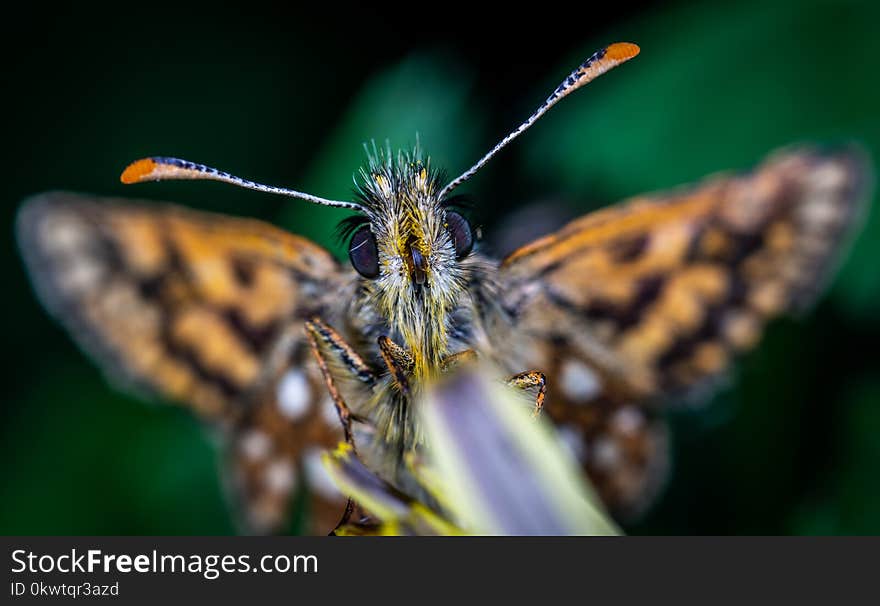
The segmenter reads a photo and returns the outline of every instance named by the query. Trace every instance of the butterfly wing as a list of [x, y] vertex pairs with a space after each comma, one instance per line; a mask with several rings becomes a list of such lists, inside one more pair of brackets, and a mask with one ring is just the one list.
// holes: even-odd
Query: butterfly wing
[[112, 379], [189, 407], [224, 434], [233, 473], [229, 474], [249, 530], [264, 532], [282, 530], [288, 520], [291, 499], [303, 474], [310, 475], [316, 506], [324, 515], [325, 532], [334, 527], [344, 504], [320, 476], [319, 451], [339, 441], [338, 425], [304, 337], [303, 320], [313, 314], [328, 313], [345, 281], [339, 265], [327, 251], [311, 242], [260, 222], [215, 215], [156, 203], [106, 199], [61, 192], [38, 195], [23, 206], [17, 225], [20, 246], [39, 298]]
[[663, 194], [639, 197], [575, 220], [558, 231], [512, 252], [500, 265], [503, 305], [517, 333], [507, 335], [504, 351], [521, 351], [520, 367], [542, 369], [548, 376], [547, 412], [586, 439], [578, 447], [607, 502], [618, 511], [636, 508], [655, 491], [665, 459], [664, 430], [654, 407], [646, 405], [656, 399], [698, 395], [729, 367], [732, 357], [755, 346], [768, 319], [810, 305], [831, 272], [862, 201], [867, 173], [866, 162], [856, 150], [823, 153], [810, 149], [795, 149], [777, 153], [748, 175], [712, 177], [698, 186]]

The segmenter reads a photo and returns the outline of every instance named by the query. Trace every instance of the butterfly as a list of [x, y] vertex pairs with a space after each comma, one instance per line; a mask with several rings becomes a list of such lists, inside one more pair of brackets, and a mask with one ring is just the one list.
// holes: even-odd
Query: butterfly
[[124, 183], [180, 179], [207, 179], [353, 211], [340, 227], [349, 241], [349, 263], [341, 263], [317, 244], [261, 222], [195, 211], [159, 203], [54, 192], [38, 195], [24, 204], [16, 224], [20, 246], [39, 298], [114, 381], [190, 408], [221, 435], [232, 495], [250, 532], [280, 532], [289, 521], [292, 497], [307, 484], [316, 531], [330, 531], [349, 507], [320, 464], [320, 453], [344, 439], [386, 482], [411, 490], [401, 461], [424, 441], [413, 406], [423, 385], [464, 360], [483, 356], [509, 373], [509, 383], [531, 395], [536, 413], [546, 414], [587, 471], [605, 505], [619, 520], [641, 513], [661, 489], [668, 465], [667, 432], [662, 414], [669, 403], [704, 395], [740, 354], [754, 347], [771, 318], [808, 307], [832, 273], [867, 192], [868, 164], [857, 149], [792, 148], [775, 153], [749, 173], [720, 175], [675, 191], [637, 197], [584, 216], [498, 260], [486, 255], [454, 191], [565, 96], [640, 53], [636, 44], [615, 43], [598, 51], [572, 72], [534, 112], [467, 171], [447, 183], [420, 148], [398, 153], [372, 146], [352, 200], [331, 200], [286, 188], [267, 186], [187, 160], [157, 156], [133, 162], [121, 175]]

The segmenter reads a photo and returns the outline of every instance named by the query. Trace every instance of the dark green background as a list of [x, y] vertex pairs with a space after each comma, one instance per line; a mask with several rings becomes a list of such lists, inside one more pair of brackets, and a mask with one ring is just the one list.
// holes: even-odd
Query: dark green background
[[[411, 146], [417, 132], [435, 162], [458, 174], [531, 110], [582, 58], [609, 41], [628, 40], [641, 44], [642, 56], [570, 98], [485, 169], [466, 189], [476, 197], [475, 219], [491, 234], [501, 219], [526, 203], [549, 199], [574, 215], [636, 193], [676, 185], [719, 170], [747, 168], [775, 147], [801, 141], [858, 140], [880, 157], [880, 4], [808, 1], [715, 4], [644, 2], [500, 12], [481, 22], [449, 4], [352, 12], [338, 5], [322, 16], [293, 5], [187, 8], [145, 4], [126, 14], [34, 9], [2, 23], [5, 100], [3, 222], [4, 325], [0, 532], [21, 534], [232, 533], [209, 436], [180, 408], [147, 405], [115, 392], [38, 307], [24, 276], [11, 233], [15, 209], [26, 195], [52, 188], [165, 199], [223, 212], [262, 217], [341, 251], [331, 232], [345, 213], [210, 183], [173, 183], [123, 188], [116, 179], [127, 161], [146, 155], [175, 155], [212, 164], [243, 175], [332, 197], [348, 197], [365, 140], [390, 138], [394, 146]], [[880, 533], [880, 379], [878, 375], [880, 218], [874, 210], [831, 290], [807, 318], [774, 323], [760, 348], [739, 365], [731, 386], [706, 407], [675, 414], [674, 461], [672, 480], [657, 507], [632, 532], [689, 533]]]

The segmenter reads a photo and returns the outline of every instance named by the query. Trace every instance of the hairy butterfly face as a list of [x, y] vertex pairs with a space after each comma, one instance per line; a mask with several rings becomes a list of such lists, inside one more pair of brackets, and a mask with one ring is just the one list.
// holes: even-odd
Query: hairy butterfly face
[[350, 234], [349, 257], [353, 267], [363, 279], [365, 292], [374, 308], [402, 338], [413, 354], [416, 373], [437, 365], [446, 348], [448, 316], [464, 295], [468, 278], [467, 259], [473, 248], [474, 236], [468, 220], [447, 202], [440, 201], [438, 175], [420, 159], [418, 149], [412, 155], [400, 153], [395, 160], [388, 153], [371, 156], [368, 167], [362, 171], [358, 194], [364, 211], [343, 223], [344, 233]]

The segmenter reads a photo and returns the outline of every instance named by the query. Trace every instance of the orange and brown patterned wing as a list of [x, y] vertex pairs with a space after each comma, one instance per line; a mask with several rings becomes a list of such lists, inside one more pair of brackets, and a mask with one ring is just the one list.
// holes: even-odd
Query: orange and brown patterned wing
[[830, 274], [862, 201], [868, 164], [857, 151], [822, 153], [808, 148], [778, 152], [748, 175], [712, 177], [696, 187], [666, 194], [639, 197], [586, 216], [512, 253], [500, 266], [504, 304], [516, 327], [515, 348], [523, 354], [522, 367], [543, 370], [548, 376], [547, 411], [566, 427], [577, 428], [587, 440], [580, 446], [586, 465], [614, 509], [629, 509], [656, 486], [657, 470], [665, 468], [664, 432], [654, 407], [644, 405], [661, 397], [693, 396], [727, 369], [734, 356], [755, 346], [768, 319], [809, 305]]
[[154, 203], [104, 199], [67, 193], [46, 193], [31, 199], [22, 207], [17, 224], [20, 247], [42, 303], [67, 327], [78, 344], [96, 359], [109, 377], [187, 406], [229, 438], [227, 445], [234, 493], [241, 502], [248, 530], [263, 532], [284, 530], [298, 478], [308, 475], [327, 530], [334, 528], [341, 510], [340, 500], [320, 474], [319, 451], [337, 444], [340, 433], [318, 371], [304, 339], [303, 319], [324, 312], [345, 280], [337, 262], [327, 251], [311, 242], [257, 221], [232, 218]]

